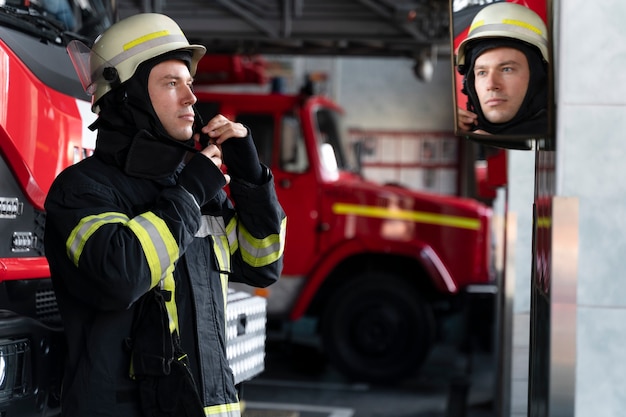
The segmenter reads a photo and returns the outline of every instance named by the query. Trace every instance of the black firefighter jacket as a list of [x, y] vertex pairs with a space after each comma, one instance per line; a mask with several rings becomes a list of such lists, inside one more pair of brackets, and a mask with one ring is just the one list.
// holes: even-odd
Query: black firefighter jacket
[[140, 416], [136, 380], [130, 377], [130, 362], [127, 341], [130, 336], [137, 301], [152, 288], [161, 286], [174, 296], [167, 306], [170, 329], [180, 334], [182, 348], [188, 355], [190, 367], [207, 416], [233, 417], [240, 416], [239, 402], [226, 356], [225, 309], [228, 279], [263, 287], [276, 281], [281, 271], [286, 217], [277, 200], [270, 171], [265, 166], [265, 182], [259, 186], [232, 178], [230, 189], [234, 207], [222, 189], [224, 181], [216, 166], [203, 155], [195, 155], [176, 175], [159, 179], [138, 178], [126, 175], [113, 156], [97, 148], [94, 155], [62, 172], [52, 186], [46, 201], [45, 248], [66, 333], [68, 354], [63, 383], [62, 402], [63, 415], [67, 417]]

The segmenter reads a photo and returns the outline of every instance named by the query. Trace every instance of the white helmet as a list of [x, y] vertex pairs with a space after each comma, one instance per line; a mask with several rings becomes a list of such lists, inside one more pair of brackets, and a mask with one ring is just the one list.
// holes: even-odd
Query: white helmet
[[179, 50], [189, 50], [192, 54], [190, 70], [191, 76], [195, 75], [198, 62], [205, 53], [206, 47], [199, 45], [191, 45], [176, 22], [169, 17], [162, 14], [150, 13], [143, 13], [130, 16], [116, 23], [109, 28], [96, 39], [91, 49], [78, 41], [71, 41], [67, 49], [84, 88], [87, 93], [92, 96], [92, 109], [93, 113], [99, 113], [99, 107], [95, 104], [117, 84], [122, 83], [131, 78], [141, 63], [168, 52]]
[[545, 62], [549, 62], [547, 31], [545, 23], [533, 10], [518, 4], [507, 2], [497, 2], [489, 5], [478, 12], [472, 21], [467, 37], [460, 43], [457, 53], [457, 66], [464, 65], [468, 47], [472, 41], [489, 38], [508, 38], [522, 41], [534, 46], [539, 50]]

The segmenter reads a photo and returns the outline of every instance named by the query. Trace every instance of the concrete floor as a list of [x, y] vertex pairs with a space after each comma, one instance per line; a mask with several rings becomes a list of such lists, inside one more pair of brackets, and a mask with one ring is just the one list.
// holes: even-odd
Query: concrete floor
[[450, 344], [436, 345], [418, 376], [394, 386], [378, 386], [348, 381], [328, 364], [323, 356], [315, 349], [307, 346], [267, 343], [265, 372], [253, 379], [244, 383], [242, 397], [245, 409], [242, 417], [497, 417], [501, 414], [513, 417], [525, 417], [527, 413], [528, 355], [529, 314], [523, 313], [513, 316], [511, 379], [507, 410], [501, 410], [495, 388], [498, 378], [496, 374], [497, 360], [495, 353], [476, 352], [469, 357]]

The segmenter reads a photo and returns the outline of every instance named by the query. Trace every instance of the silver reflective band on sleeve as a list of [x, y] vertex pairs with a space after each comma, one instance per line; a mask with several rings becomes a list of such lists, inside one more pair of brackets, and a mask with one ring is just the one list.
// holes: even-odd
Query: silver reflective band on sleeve
[[68, 257], [71, 259], [75, 266], [78, 266], [79, 260], [85, 245], [88, 240], [101, 226], [114, 223], [120, 223], [125, 224], [130, 219], [124, 213], [113, 212], [100, 213], [102, 214], [88, 216], [82, 219], [70, 234], [66, 242], [66, 249]]
[[109, 212], [84, 217], [71, 232], [66, 242], [66, 249], [68, 256], [77, 267], [81, 256], [88, 239], [102, 226], [113, 224], [120, 224], [130, 229], [139, 240], [151, 272], [151, 280], [152, 286], [156, 286], [172, 267], [179, 255], [178, 245], [164, 221], [153, 213], [148, 212], [131, 219], [123, 213]]
[[284, 249], [286, 226], [286, 217], [281, 221], [281, 229], [279, 234], [272, 234], [260, 239], [253, 236], [243, 227], [240, 224], [238, 236], [239, 247], [243, 260], [248, 264], [254, 267], [259, 267], [268, 265], [278, 260], [282, 256]]
[[178, 257], [179, 255], [178, 246], [169, 229], [163, 220], [151, 212], [146, 212], [129, 221], [127, 225], [138, 238], [142, 247], [151, 271], [151, 281], [153, 286], [163, 279]]
[[211, 235], [212, 236], [217, 236], [226, 234], [226, 229], [223, 217], [219, 216], [220, 217], [206, 215], [202, 215], [200, 227], [194, 236], [201, 238]]

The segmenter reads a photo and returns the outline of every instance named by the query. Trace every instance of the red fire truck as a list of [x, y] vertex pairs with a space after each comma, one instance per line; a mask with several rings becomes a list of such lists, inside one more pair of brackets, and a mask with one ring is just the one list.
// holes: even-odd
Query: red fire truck
[[491, 209], [475, 200], [418, 192], [400, 186], [384, 185], [365, 180], [357, 171], [358, 158], [354, 158], [358, 143], [350, 144], [342, 123], [342, 109], [327, 97], [313, 94], [309, 84], [298, 94], [284, 94], [279, 91], [248, 93], [229, 87], [230, 92], [220, 91], [214, 84], [264, 83], [263, 60], [215, 55], [202, 58], [196, 76], [197, 108], [206, 120], [218, 112], [241, 122], [251, 129], [261, 160], [272, 169], [279, 198], [288, 216], [284, 271], [280, 281], [268, 290], [268, 315], [270, 320], [291, 326], [303, 319], [314, 322], [324, 352], [336, 367], [350, 377], [367, 381], [396, 381], [414, 374], [429, 352], [442, 314], [467, 305], [468, 294], [493, 294], [492, 252], [490, 234]]

